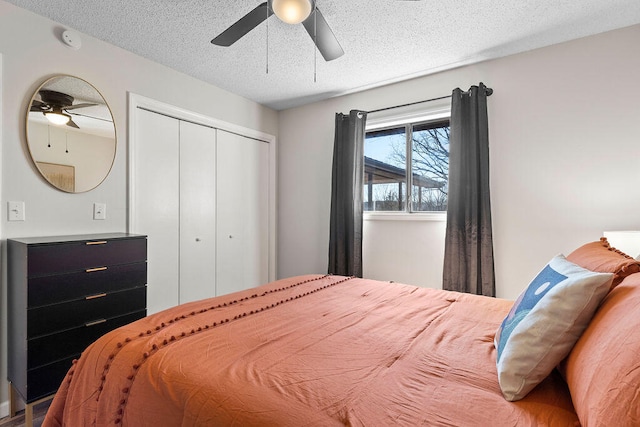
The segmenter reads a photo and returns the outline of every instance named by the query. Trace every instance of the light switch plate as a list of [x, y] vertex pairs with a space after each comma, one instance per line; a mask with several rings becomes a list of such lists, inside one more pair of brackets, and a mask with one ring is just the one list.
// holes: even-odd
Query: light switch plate
[[22, 201], [8, 201], [8, 221], [25, 221], [25, 203]]
[[93, 219], [96, 220], [105, 220], [106, 218], [106, 204], [104, 203], [94, 203], [93, 206]]

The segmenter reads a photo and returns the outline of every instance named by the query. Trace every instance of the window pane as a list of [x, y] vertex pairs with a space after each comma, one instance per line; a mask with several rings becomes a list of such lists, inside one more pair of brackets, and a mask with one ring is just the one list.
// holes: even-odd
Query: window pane
[[412, 136], [412, 211], [446, 211], [447, 205], [449, 161], [449, 122], [440, 122], [414, 126]]
[[365, 155], [364, 186], [364, 211], [404, 211], [406, 198], [406, 131], [404, 127], [369, 132], [366, 134], [364, 150]]

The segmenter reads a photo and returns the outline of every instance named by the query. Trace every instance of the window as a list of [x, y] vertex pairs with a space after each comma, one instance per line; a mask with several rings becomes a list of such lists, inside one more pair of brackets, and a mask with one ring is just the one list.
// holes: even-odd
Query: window
[[[429, 212], [447, 211], [449, 150], [449, 119], [441, 119], [424, 122], [410, 123], [368, 131], [365, 136], [364, 157], [364, 211]], [[410, 164], [410, 175], [406, 172]]]

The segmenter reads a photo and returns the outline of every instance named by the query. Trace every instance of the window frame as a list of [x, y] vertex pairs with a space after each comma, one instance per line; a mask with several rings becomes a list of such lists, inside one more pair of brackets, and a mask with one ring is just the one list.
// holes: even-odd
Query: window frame
[[405, 126], [406, 136], [407, 163], [406, 167], [407, 173], [406, 181], [407, 187], [407, 195], [404, 202], [405, 207], [404, 211], [363, 211], [363, 220], [368, 221], [388, 220], [403, 221], [446, 221], [447, 211], [412, 211], [411, 206], [412, 182], [412, 143], [411, 139], [413, 126], [435, 123], [445, 120], [450, 121], [451, 111], [449, 98], [430, 105], [428, 109], [422, 108], [418, 110], [402, 110], [380, 115], [368, 116], [365, 128], [365, 134], [369, 132]]

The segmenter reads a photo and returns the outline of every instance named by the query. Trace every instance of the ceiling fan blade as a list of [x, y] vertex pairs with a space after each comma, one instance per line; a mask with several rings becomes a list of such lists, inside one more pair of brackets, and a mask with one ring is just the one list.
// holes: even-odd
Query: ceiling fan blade
[[332, 31], [319, 9], [316, 7], [315, 9], [306, 20], [302, 23], [316, 45], [318, 49], [326, 61], [331, 61], [343, 55], [344, 51]]
[[89, 107], [99, 105], [95, 103], [81, 103], [83, 104], [78, 104], [72, 105], [68, 107], [65, 107], [64, 110], [73, 110], [75, 109]]
[[70, 118], [66, 125], [77, 129], [80, 129], [78, 125]]
[[266, 1], [255, 8], [212, 40], [211, 43], [215, 45], [229, 47], [273, 14], [273, 11], [268, 6]]
[[50, 105], [34, 99], [30, 107], [30, 111], [40, 112], [47, 111], [51, 109]]
[[113, 121], [108, 119], [103, 118], [81, 113], [75, 112], [69, 112], [69, 114], [73, 116], [77, 116], [91, 119], [96, 120], [102, 121], [104, 122], [113, 123]]

